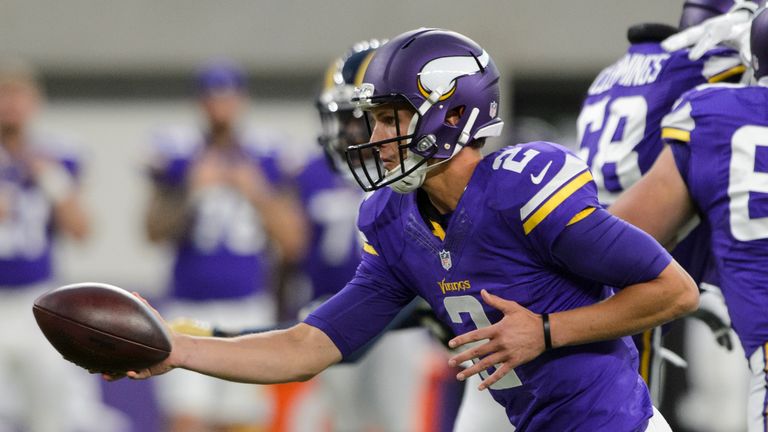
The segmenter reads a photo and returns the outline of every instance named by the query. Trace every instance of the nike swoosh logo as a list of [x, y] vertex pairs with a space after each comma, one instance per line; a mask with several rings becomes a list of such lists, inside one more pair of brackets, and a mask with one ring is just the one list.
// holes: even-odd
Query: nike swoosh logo
[[540, 184], [551, 165], [553, 161], [549, 161], [547, 165], [542, 169], [539, 174], [535, 176], [531, 173], [530, 176], [532, 183], [537, 185]]

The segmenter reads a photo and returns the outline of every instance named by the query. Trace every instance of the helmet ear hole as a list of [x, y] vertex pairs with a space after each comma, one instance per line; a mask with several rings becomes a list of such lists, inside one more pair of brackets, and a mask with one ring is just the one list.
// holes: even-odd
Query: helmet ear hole
[[449, 126], [456, 126], [460, 121], [465, 111], [465, 106], [462, 105], [449, 109], [445, 116], [444, 123]]

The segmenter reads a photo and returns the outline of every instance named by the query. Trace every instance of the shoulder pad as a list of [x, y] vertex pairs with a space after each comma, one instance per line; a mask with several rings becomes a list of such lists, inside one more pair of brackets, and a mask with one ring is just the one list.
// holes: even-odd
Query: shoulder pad
[[360, 231], [367, 232], [375, 225], [387, 224], [400, 217], [400, 209], [402, 201], [410, 194], [400, 194], [395, 192], [389, 188], [383, 188], [367, 194], [361, 205], [358, 218], [358, 227]]
[[567, 180], [588, 169], [584, 163], [564, 147], [553, 143], [539, 141], [507, 147], [487, 157], [491, 173], [489, 204], [500, 210], [517, 206], [521, 206], [536, 196], [546, 196], [554, 192]]

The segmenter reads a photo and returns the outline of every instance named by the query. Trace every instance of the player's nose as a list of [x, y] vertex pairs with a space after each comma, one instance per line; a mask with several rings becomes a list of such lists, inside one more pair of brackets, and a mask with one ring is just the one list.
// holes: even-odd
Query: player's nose
[[370, 138], [370, 142], [376, 142], [392, 138], [395, 138], [391, 131], [391, 128], [385, 127], [381, 122], [377, 122], [373, 127]]

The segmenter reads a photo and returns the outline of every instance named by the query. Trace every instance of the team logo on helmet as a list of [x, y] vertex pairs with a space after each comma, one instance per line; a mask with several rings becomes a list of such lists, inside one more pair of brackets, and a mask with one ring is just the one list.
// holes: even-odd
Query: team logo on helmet
[[437, 91], [441, 94], [438, 100], [443, 101], [450, 97], [455, 91], [458, 78], [465, 76], [472, 75], [482, 71], [489, 63], [490, 57], [484, 49], [482, 53], [479, 57], [469, 56], [455, 56], [438, 58], [431, 61], [424, 65], [418, 75], [417, 85], [420, 92], [425, 98], [429, 98], [432, 92]]

